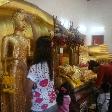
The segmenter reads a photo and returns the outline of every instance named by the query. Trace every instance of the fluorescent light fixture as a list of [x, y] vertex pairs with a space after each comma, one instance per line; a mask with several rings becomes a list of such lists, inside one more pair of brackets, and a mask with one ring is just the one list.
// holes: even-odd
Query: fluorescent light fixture
[[79, 25], [78, 31], [83, 34], [86, 34], [87, 29], [86, 26], [82, 25]]

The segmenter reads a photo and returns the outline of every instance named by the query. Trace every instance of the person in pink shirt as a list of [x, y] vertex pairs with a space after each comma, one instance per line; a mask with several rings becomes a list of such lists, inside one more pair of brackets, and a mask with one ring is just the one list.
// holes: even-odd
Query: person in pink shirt
[[56, 112], [69, 112], [69, 106], [71, 101], [70, 94], [70, 86], [68, 82], [66, 82], [62, 84], [59, 90], [59, 92], [57, 96], [57, 97], [58, 111]]

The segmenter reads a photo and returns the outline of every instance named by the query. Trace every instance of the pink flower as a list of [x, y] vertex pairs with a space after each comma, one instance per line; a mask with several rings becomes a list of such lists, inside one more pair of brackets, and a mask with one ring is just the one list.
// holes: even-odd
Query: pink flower
[[41, 94], [39, 92], [35, 92], [34, 95], [34, 97], [40, 97]]
[[50, 103], [53, 103], [54, 100], [52, 99], [50, 99]]
[[48, 85], [48, 79], [43, 79], [45, 80], [40, 81], [40, 86], [45, 87]]
[[53, 91], [47, 95], [50, 97], [50, 102], [52, 103], [56, 98], [56, 96], [55, 91]]
[[41, 107], [41, 109], [46, 110], [48, 108], [48, 104], [43, 104]]
[[38, 103], [40, 103], [44, 100], [41, 98], [36, 98], [35, 102]]

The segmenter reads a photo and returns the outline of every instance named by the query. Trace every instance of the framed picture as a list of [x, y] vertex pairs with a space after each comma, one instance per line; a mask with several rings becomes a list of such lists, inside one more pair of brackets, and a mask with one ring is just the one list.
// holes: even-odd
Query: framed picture
[[97, 45], [104, 44], [104, 35], [92, 35], [92, 45]]

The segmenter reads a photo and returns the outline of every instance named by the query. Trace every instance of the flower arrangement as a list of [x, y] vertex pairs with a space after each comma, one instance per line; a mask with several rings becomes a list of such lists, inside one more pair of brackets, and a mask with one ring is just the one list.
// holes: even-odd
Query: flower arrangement
[[72, 25], [71, 24], [69, 29], [67, 29], [61, 25], [61, 23], [57, 20], [55, 20], [55, 26], [54, 31], [55, 29], [54, 33], [55, 32], [54, 36], [52, 40], [54, 44], [54, 46], [65, 46], [66, 45], [71, 46], [75, 46], [84, 45], [84, 38], [85, 36], [81, 34], [78, 30], [78, 28], [74, 29], [76, 28], [73, 28], [73, 22]]

